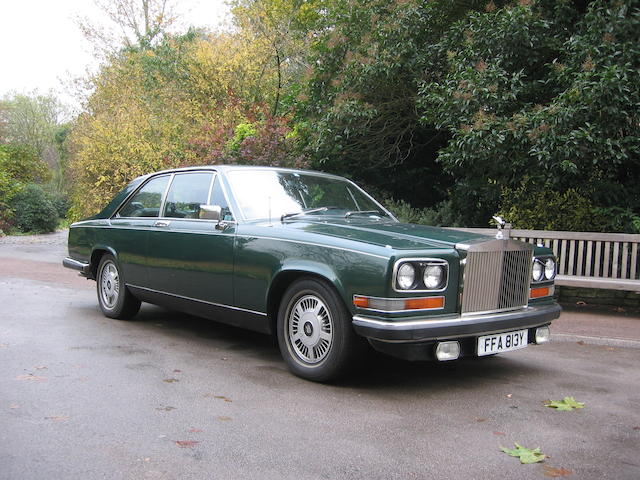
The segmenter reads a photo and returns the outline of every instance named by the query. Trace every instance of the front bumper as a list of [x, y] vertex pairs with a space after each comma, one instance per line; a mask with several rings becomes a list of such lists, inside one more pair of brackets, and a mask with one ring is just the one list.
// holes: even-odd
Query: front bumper
[[548, 305], [530, 306], [519, 310], [499, 313], [460, 316], [454, 315], [431, 317], [420, 317], [402, 320], [392, 320], [387, 318], [359, 315], [353, 316], [353, 325], [356, 332], [360, 335], [374, 341], [398, 343], [419, 343], [478, 336], [540, 326], [549, 324], [552, 320], [559, 317], [562, 308], [557, 304], [553, 303]]

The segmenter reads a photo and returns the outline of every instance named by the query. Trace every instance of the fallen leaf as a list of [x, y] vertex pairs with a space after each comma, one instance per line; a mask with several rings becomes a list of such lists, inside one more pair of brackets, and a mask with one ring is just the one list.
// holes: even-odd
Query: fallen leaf
[[226, 402], [232, 402], [232, 400], [224, 396], [216, 395], [214, 395], [214, 398], [217, 399], [221, 399], [225, 401]]
[[193, 428], [189, 430], [189, 432], [194, 433], [199, 433], [203, 431], [203, 430], [197, 428]]
[[176, 373], [181, 373], [182, 371], [178, 369], [174, 369], [173, 372]]
[[229, 421], [233, 419], [231, 417], [223, 416], [219, 416], [215, 418], [219, 419], [217, 420], [224, 421]]
[[45, 419], [54, 420], [52, 421], [60, 422], [68, 420], [71, 417], [63, 415], [58, 415], [56, 416], [51, 416], [45, 417]]
[[579, 345], [585, 345], [584, 341], [577, 341], [576, 343]]
[[507, 435], [503, 432], [497, 431], [493, 431], [492, 433], [497, 436], [504, 436]]
[[585, 403], [581, 402], [577, 402], [573, 397], [566, 397], [560, 401], [549, 401], [545, 402], [545, 406], [556, 409], [559, 411], [571, 411], [571, 410], [584, 408]]
[[197, 441], [188, 440], [184, 441], [177, 441], [175, 442], [179, 447], [184, 448], [192, 448], [199, 443], [201, 443]]
[[484, 422], [488, 419], [484, 418], [476, 418], [476, 422], [480, 423], [483, 422]]
[[572, 474], [572, 472], [563, 468], [557, 468], [544, 465], [546, 466], [543, 466], [544, 475], [548, 477], [554, 478], [568, 476]]
[[48, 380], [44, 377], [37, 376], [30, 374], [26, 375], [19, 375], [19, 376], [15, 378], [21, 380], [42, 381], [44, 381]]
[[37, 366], [33, 368], [36, 368], [34, 369], [40, 370], [47, 369], [47, 367], [45, 366]]
[[169, 379], [164, 379], [163, 382], [170, 383], [180, 382], [178, 381], [180, 380], [173, 378], [167, 378]]
[[515, 443], [516, 449], [509, 449], [505, 447], [500, 447], [501, 451], [511, 456], [519, 458], [522, 464], [530, 464], [540, 462], [549, 456], [541, 453], [539, 446], [535, 449], [529, 449], [520, 445], [517, 443]]
[[168, 406], [163, 406], [156, 408], [156, 410], [163, 411], [170, 411], [176, 409], [176, 407]]

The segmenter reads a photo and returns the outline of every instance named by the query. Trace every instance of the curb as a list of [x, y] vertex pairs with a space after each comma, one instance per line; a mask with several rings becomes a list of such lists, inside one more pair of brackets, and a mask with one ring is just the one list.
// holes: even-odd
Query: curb
[[636, 348], [640, 349], [640, 341], [635, 340], [612, 338], [587, 336], [567, 334], [557, 333], [552, 333], [551, 338], [552, 341], [567, 343], [581, 342], [585, 344], [593, 345], [628, 348]]

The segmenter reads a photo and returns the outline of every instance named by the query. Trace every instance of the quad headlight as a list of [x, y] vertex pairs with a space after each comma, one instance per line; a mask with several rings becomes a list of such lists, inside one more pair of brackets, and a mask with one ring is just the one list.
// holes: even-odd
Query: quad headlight
[[543, 279], [544, 275], [544, 265], [537, 259], [535, 259], [533, 265], [532, 274], [532, 278], [534, 282], [539, 282]]
[[448, 264], [445, 260], [433, 259], [408, 259], [399, 261], [396, 265], [394, 284], [394, 289], [398, 291], [438, 291], [444, 289], [447, 283], [448, 269]]
[[398, 269], [397, 278], [397, 285], [400, 289], [405, 290], [411, 289], [415, 282], [416, 274], [415, 268], [412, 264], [407, 262], [402, 264]]
[[553, 258], [548, 258], [545, 263], [545, 269], [544, 274], [546, 279], [548, 280], [552, 280], [555, 278], [556, 274], [556, 263]]
[[550, 258], [534, 258], [533, 266], [532, 271], [532, 281], [535, 282], [551, 281], [555, 278], [557, 271], [556, 262], [554, 258], [548, 257]]
[[428, 290], [436, 290], [442, 288], [443, 285], [446, 278], [446, 269], [444, 265], [440, 264], [438, 265], [428, 265], [424, 268], [423, 279], [424, 284]]

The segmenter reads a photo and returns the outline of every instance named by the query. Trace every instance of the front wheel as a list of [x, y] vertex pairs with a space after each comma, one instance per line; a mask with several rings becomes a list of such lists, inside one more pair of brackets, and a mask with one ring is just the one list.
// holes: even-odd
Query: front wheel
[[124, 283], [120, 268], [114, 256], [106, 253], [101, 259], [98, 267], [97, 276], [97, 293], [99, 305], [104, 315], [108, 317], [122, 320], [131, 318], [137, 314], [142, 303], [132, 295], [127, 288]]
[[323, 282], [312, 278], [306, 278], [297, 281], [290, 286], [284, 295], [279, 308], [277, 323], [277, 332], [279, 347], [282, 355], [292, 372], [303, 378], [321, 382], [333, 380], [343, 376], [359, 363], [366, 347], [364, 340], [356, 335], [351, 325], [351, 318], [341, 299], [334, 290]]

